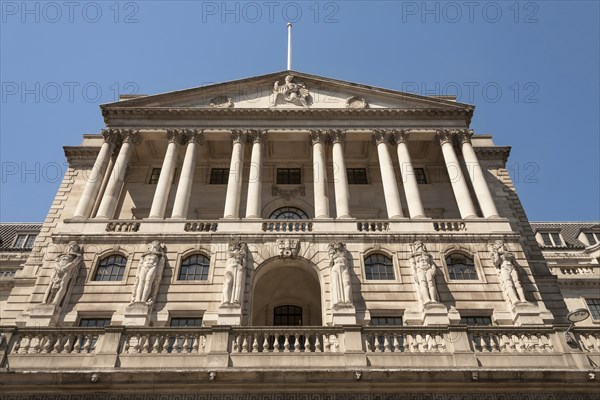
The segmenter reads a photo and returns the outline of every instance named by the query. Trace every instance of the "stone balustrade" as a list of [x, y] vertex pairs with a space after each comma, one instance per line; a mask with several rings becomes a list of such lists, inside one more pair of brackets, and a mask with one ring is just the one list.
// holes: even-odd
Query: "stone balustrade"
[[357, 230], [360, 232], [385, 232], [389, 230], [389, 222], [385, 221], [370, 221], [357, 221]]
[[311, 232], [312, 230], [313, 222], [301, 220], [271, 220], [268, 222], [263, 222], [262, 227], [262, 232]]
[[119, 354], [189, 354], [206, 353], [206, 340], [211, 330], [205, 329], [184, 328], [170, 329], [163, 328], [161, 329], [147, 329], [130, 331], [129, 328], [124, 336], [119, 350]]
[[441, 231], [446, 232], [452, 232], [467, 231], [467, 225], [464, 221], [458, 220], [441, 220], [439, 221], [434, 221], [433, 224], [434, 230], [437, 232]]
[[233, 328], [233, 337], [232, 352], [237, 353], [323, 353], [335, 353], [340, 351], [340, 339], [339, 334], [343, 332], [342, 328], [294, 327], [283, 327], [280, 329], [270, 327], [268, 328]]
[[436, 329], [408, 328], [404, 327], [393, 328], [377, 327], [368, 327], [363, 329], [364, 346], [366, 352], [403, 353], [446, 352], [447, 348], [448, 337], [444, 337], [444, 333]]
[[99, 329], [74, 330], [62, 330], [50, 329], [38, 330], [26, 330], [19, 336], [19, 340], [15, 342], [13, 352], [17, 354], [90, 354], [94, 353], [98, 341], [103, 334], [103, 330]]
[[589, 331], [583, 331], [575, 333], [576, 335], [579, 347], [582, 351], [592, 353], [600, 353], [600, 332], [596, 331], [595, 332]]
[[554, 352], [555, 348], [550, 337], [550, 331], [541, 330], [537, 331], [529, 329], [525, 330], [521, 329], [512, 331], [507, 329], [496, 330], [492, 329], [481, 328], [473, 331], [470, 336], [475, 352], [506, 352], [517, 353]]

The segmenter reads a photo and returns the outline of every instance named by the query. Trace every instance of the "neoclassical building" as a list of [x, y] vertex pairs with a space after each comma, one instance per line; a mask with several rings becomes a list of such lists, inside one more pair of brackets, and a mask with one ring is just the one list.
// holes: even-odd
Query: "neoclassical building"
[[447, 96], [421, 96], [289, 71], [246, 79], [151, 96], [131, 96], [101, 107], [106, 126], [99, 134], [84, 135], [82, 145], [64, 147], [70, 165], [29, 256], [2, 288], [0, 387], [5, 398], [208, 398], [223, 399], [295, 398], [586, 399], [598, 398], [600, 354], [599, 223], [579, 224], [575, 234], [568, 224], [529, 223], [505, 166], [511, 147], [495, 145], [491, 136], [470, 130], [474, 107]]

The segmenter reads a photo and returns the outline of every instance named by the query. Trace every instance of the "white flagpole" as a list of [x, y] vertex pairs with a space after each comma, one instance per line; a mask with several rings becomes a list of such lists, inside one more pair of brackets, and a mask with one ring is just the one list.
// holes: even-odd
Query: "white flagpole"
[[292, 68], [292, 51], [291, 32], [292, 25], [293, 24], [289, 23], [287, 24], [288, 30], [288, 49], [287, 66], [287, 70], [291, 70]]

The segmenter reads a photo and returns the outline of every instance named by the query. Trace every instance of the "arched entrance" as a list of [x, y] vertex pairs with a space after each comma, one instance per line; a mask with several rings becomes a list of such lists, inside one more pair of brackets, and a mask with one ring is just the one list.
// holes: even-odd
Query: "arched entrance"
[[266, 262], [258, 268], [253, 283], [253, 288], [251, 322], [253, 326], [293, 325], [316, 326], [322, 325], [322, 319], [321, 288], [317, 272], [309, 265], [308, 261], [274, 259]]

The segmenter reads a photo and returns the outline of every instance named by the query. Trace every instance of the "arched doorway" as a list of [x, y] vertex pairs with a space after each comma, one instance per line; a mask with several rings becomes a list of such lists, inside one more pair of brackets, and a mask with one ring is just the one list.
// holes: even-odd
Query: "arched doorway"
[[294, 325], [315, 326], [322, 325], [321, 287], [317, 273], [306, 261], [293, 260], [293, 261], [274, 259], [265, 263], [258, 268], [253, 283], [252, 307], [251, 320], [253, 326]]

